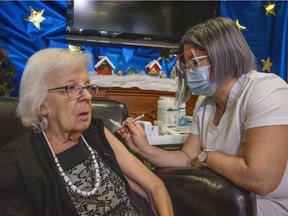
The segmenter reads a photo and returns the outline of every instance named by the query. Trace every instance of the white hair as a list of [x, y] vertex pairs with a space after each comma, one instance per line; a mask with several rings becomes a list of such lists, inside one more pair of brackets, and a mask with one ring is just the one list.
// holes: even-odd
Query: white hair
[[59, 48], [47, 48], [37, 52], [30, 57], [25, 68], [21, 78], [19, 94], [19, 101], [18, 106], [16, 111], [16, 115], [20, 118], [22, 122], [25, 126], [30, 127], [37, 130], [47, 128], [48, 124], [47, 118], [39, 113], [41, 105], [48, 97], [48, 88], [45, 82], [53, 77], [61, 75], [62, 76], [66, 76], [72, 73], [77, 70], [84, 65], [86, 66], [90, 59], [90, 55], [81, 53], [72, 52], [72, 51]]

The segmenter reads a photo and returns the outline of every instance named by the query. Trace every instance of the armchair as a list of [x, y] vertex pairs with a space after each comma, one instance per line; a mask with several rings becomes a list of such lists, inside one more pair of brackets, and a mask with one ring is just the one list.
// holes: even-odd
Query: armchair
[[237, 186], [222, 176], [205, 167], [197, 168], [182, 168], [169, 167], [165, 168], [157, 168], [154, 173], [159, 176], [164, 182], [167, 188], [171, 198], [175, 215], [176, 216], [256, 216], [256, 195]]

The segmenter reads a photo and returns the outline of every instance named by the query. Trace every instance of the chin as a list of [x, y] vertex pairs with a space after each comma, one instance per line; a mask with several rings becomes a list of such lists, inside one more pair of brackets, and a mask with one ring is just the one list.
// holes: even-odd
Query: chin
[[90, 118], [86, 120], [81, 119], [83, 120], [78, 121], [78, 124], [77, 122], [76, 127], [80, 129], [82, 131], [86, 130], [87, 128], [88, 130], [88, 126], [89, 127], [91, 122], [91, 118]]

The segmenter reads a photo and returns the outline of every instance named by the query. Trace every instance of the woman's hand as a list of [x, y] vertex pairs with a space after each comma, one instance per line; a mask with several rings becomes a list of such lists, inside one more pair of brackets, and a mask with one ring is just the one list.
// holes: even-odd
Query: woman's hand
[[122, 123], [123, 127], [117, 131], [118, 134], [124, 138], [129, 148], [136, 153], [140, 154], [140, 155], [150, 146], [148, 142], [147, 136], [144, 130], [140, 124], [139, 122], [131, 122], [132, 118], [128, 118], [127, 120]]

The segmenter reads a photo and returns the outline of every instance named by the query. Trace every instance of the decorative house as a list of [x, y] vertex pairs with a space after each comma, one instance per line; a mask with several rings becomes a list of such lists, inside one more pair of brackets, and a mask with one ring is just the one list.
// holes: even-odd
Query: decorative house
[[99, 56], [99, 61], [96, 63], [95, 68], [97, 72], [98, 75], [110, 75], [114, 74], [113, 68], [114, 69], [116, 68], [112, 62], [111, 62], [107, 56]]
[[158, 76], [161, 69], [161, 67], [160, 63], [156, 60], [153, 60], [149, 62], [145, 67], [147, 70], [147, 74], [150, 75], [156, 75]]

